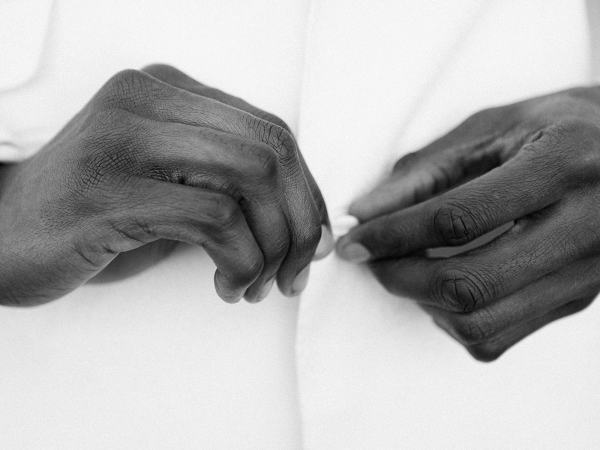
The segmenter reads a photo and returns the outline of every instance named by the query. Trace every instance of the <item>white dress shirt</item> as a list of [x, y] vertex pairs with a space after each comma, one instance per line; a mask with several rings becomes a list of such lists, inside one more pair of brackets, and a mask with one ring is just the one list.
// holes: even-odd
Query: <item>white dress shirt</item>
[[[258, 305], [226, 305], [217, 298], [212, 285], [213, 265], [201, 249], [181, 245], [173, 255], [136, 275], [110, 282], [92, 282], [50, 305], [26, 310], [0, 309], [0, 448], [30, 449], [235, 448], [269, 449], [308, 448], [591, 448], [600, 446], [600, 352], [600, 308], [596, 305], [576, 316], [552, 325], [524, 341], [491, 366], [475, 362], [409, 300], [388, 295], [366, 270], [330, 257], [313, 265], [310, 283], [301, 298], [288, 299], [275, 292]], [[172, 64], [203, 82], [219, 87], [285, 119], [296, 133], [304, 155], [322, 189], [335, 224], [352, 198], [374, 185], [400, 155], [421, 146], [480, 108], [589, 82], [588, 36], [583, 2], [563, 0], [499, 1], [455, 1], [415, 0], [371, 2], [234, 0], [117, 2], [0, 0], [0, 49], [13, 56], [10, 71], [0, 64], [0, 159], [15, 160], [29, 156], [71, 118], [114, 72], [159, 61]], [[21, 24], [3, 33], [2, 21]], [[20, 49], [26, 34], [31, 50]]]

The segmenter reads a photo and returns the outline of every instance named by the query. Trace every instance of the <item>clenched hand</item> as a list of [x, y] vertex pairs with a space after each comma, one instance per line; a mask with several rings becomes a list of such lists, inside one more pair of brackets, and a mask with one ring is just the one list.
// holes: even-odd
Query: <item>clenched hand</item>
[[119, 254], [160, 239], [180, 241], [204, 247], [217, 266], [215, 285], [219, 296], [232, 303], [243, 297], [252, 302], [265, 297], [276, 278], [283, 294], [297, 295], [306, 284], [311, 258], [325, 255], [332, 247], [325, 204], [287, 126], [281, 120], [221, 91], [205, 86], [170, 66], [156, 65], [140, 71], [128, 70], [115, 75], [60, 133], [37, 154], [23, 163], [0, 167], [0, 304], [36, 305], [60, 297], [90, 279]]
[[[431, 314], [435, 322], [464, 345], [476, 359], [493, 360], [521, 339], [554, 320], [581, 310], [593, 301], [600, 287], [600, 87], [575, 89], [477, 113], [448, 134], [422, 149], [399, 160], [389, 178], [381, 185], [352, 204], [350, 212], [362, 222], [338, 242], [339, 255], [357, 262], [368, 261], [377, 278], [391, 293], [413, 297]], [[463, 245], [507, 223], [514, 223], [508, 231], [484, 245], [447, 258], [430, 258], [425, 249]]]

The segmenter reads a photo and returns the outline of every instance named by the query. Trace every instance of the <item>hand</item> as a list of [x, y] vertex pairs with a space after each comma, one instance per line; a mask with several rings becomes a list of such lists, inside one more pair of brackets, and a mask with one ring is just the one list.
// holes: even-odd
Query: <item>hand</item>
[[325, 255], [332, 247], [325, 204], [289, 130], [281, 120], [221, 91], [207, 87], [170, 66], [154, 65], [141, 71], [129, 70], [116, 74], [61, 132], [35, 156], [20, 164], [0, 168], [0, 303], [18, 305], [40, 304], [58, 298], [90, 279], [119, 254], [163, 238], [203, 246], [217, 266], [214, 282], [219, 296], [231, 303], [245, 296], [250, 302], [265, 298], [275, 278], [284, 295], [297, 295], [305, 286], [312, 257]]
[[[350, 212], [362, 222], [337, 242], [340, 256], [358, 262], [368, 261], [377, 278], [390, 292], [415, 298], [431, 315], [436, 323], [463, 344], [476, 359], [492, 361], [521, 339], [554, 320], [581, 310], [591, 303], [600, 288], [600, 87], [575, 89], [477, 113], [448, 134], [422, 149], [399, 160], [389, 178], [381, 185], [351, 205]], [[472, 247], [464, 253], [446, 258], [428, 258], [425, 249], [463, 245], [470, 242]], [[510, 230], [482, 246], [479, 237], [507, 223], [514, 223]]]

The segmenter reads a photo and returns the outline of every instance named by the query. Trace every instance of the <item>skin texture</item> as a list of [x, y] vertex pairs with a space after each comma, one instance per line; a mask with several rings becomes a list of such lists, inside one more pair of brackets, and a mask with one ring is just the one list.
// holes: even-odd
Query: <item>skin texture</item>
[[[449, 133], [420, 150], [399, 159], [389, 177], [371, 192], [353, 202], [349, 211], [362, 222], [338, 241], [337, 250], [342, 257], [358, 263], [367, 262], [378, 279], [391, 293], [414, 298], [432, 317], [435, 322], [463, 345], [477, 360], [492, 361], [523, 338], [554, 320], [579, 311], [589, 305], [600, 289], [600, 87], [584, 87], [478, 112]], [[499, 227], [511, 223], [510, 229], [484, 244], [450, 257], [433, 258], [427, 248], [462, 246]]]
[[205, 86], [172, 67], [155, 64], [140, 71], [128, 70], [115, 74], [56, 137], [27, 162], [0, 167], [0, 303], [7, 305], [35, 305], [57, 299], [92, 278], [120, 254], [148, 244], [174, 240], [204, 247], [216, 264], [215, 285], [218, 294], [229, 303], [244, 297], [252, 303], [265, 297], [276, 279], [283, 294], [296, 296], [306, 285], [311, 258], [327, 254], [332, 246], [325, 204], [288, 127], [280, 119], [224, 92]]

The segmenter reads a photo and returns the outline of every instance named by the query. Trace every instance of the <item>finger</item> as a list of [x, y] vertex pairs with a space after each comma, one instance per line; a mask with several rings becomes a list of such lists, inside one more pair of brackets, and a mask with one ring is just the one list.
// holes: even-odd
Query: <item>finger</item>
[[497, 301], [484, 308], [472, 312], [468, 314], [459, 314], [432, 307], [424, 307], [439, 326], [464, 345], [474, 345], [491, 340], [514, 327], [542, 316], [577, 298], [583, 298], [594, 297], [600, 289], [600, 259], [596, 257], [590, 257], [578, 261], [556, 272], [543, 277], [519, 291]]
[[500, 335], [488, 341], [468, 346], [467, 349], [472, 356], [478, 360], [484, 362], [489, 362], [494, 361], [510, 348], [531, 334], [552, 322], [581, 311], [589, 306], [596, 296], [583, 299], [576, 300], [559, 307], [543, 316], [535, 318], [525, 323], [520, 324]]
[[147, 243], [160, 239], [179, 241], [204, 247], [217, 267], [215, 274], [215, 286], [220, 297], [227, 302], [235, 302], [239, 300], [247, 288], [261, 274], [263, 263], [262, 254], [246, 222], [237, 202], [225, 194], [204, 190], [192, 187], [152, 181], [144, 179], [136, 179], [131, 188], [123, 189], [121, 207], [113, 209], [109, 224], [110, 244], [104, 249], [113, 254], [131, 250]]
[[495, 301], [513, 293], [545, 275], [558, 270], [568, 264], [588, 255], [590, 249], [598, 244], [593, 241], [580, 242], [580, 238], [573, 234], [573, 224], [581, 222], [573, 208], [557, 208], [542, 216], [520, 221], [508, 232], [490, 244], [462, 255], [445, 259], [431, 259], [416, 256], [392, 260], [384, 260], [372, 263], [373, 271], [385, 287], [394, 293], [411, 297], [422, 303], [452, 311], [469, 312], [485, 307]]
[[274, 279], [290, 245], [290, 234], [287, 219], [282, 208], [284, 201], [277, 157], [268, 145], [257, 142], [250, 142], [237, 136], [214, 130], [177, 123], [158, 124], [153, 121], [146, 120], [137, 126], [140, 137], [136, 138], [137, 145], [142, 148], [138, 163], [130, 165], [135, 168], [134, 174], [169, 182], [199, 187], [227, 194], [238, 202], [265, 258], [262, 273], [246, 292], [245, 297], [248, 301], [255, 302], [265, 297], [268, 289], [260, 290], [264, 285]]
[[[210, 98], [239, 109], [281, 127], [291, 134], [291, 130], [285, 122], [274, 115], [262, 110], [239, 98], [212, 87], [207, 86], [192, 78], [172, 66], [161, 64], [156, 64], [143, 68], [142, 70], [158, 79], [177, 87]], [[323, 227], [321, 238], [315, 254], [315, 259], [321, 259], [333, 250], [334, 242], [325, 201], [319, 188], [303, 157], [301, 152], [298, 152], [298, 158], [320, 216]]]
[[354, 200], [348, 211], [362, 221], [366, 221], [383, 214], [389, 213], [425, 200], [470, 178], [480, 175], [497, 166], [506, 159], [515, 147], [522, 144], [522, 133], [513, 132], [518, 114], [518, 105], [510, 105], [482, 111], [470, 117], [452, 131], [417, 151], [406, 155], [397, 162], [390, 176], [370, 192]]
[[561, 146], [554, 138], [542, 134], [539, 139], [525, 146], [518, 155], [503, 165], [469, 182], [430, 200], [396, 212], [379, 217], [358, 226], [338, 241], [337, 248], [343, 258], [356, 262], [374, 259], [403, 256], [421, 250], [434, 247], [462, 245], [506, 223], [540, 210], [559, 200], [569, 187], [568, 174], [564, 169], [564, 162], [559, 158], [539, 158], [540, 154], [549, 147]]
[[[322, 229], [318, 209], [307, 186], [305, 177], [298, 159], [298, 151], [294, 138], [284, 129], [248, 113], [216, 101], [167, 84], [147, 74], [136, 71], [124, 71], [108, 82], [108, 87], [102, 91], [127, 93], [115, 99], [113, 94], [99, 100], [107, 103], [112, 108], [127, 109], [148, 115], [155, 120], [166, 122], [176, 122], [215, 129], [234, 134], [242, 134], [249, 139], [266, 143], [272, 147], [278, 157], [284, 186], [285, 205], [291, 232], [289, 249], [277, 275], [278, 284], [283, 293], [289, 296], [297, 295], [304, 289], [306, 281], [304, 268], [310, 263], [320, 240]], [[134, 94], [142, 89], [147, 94], [143, 96]], [[140, 89], [131, 89], [132, 85], [143, 85]]]

